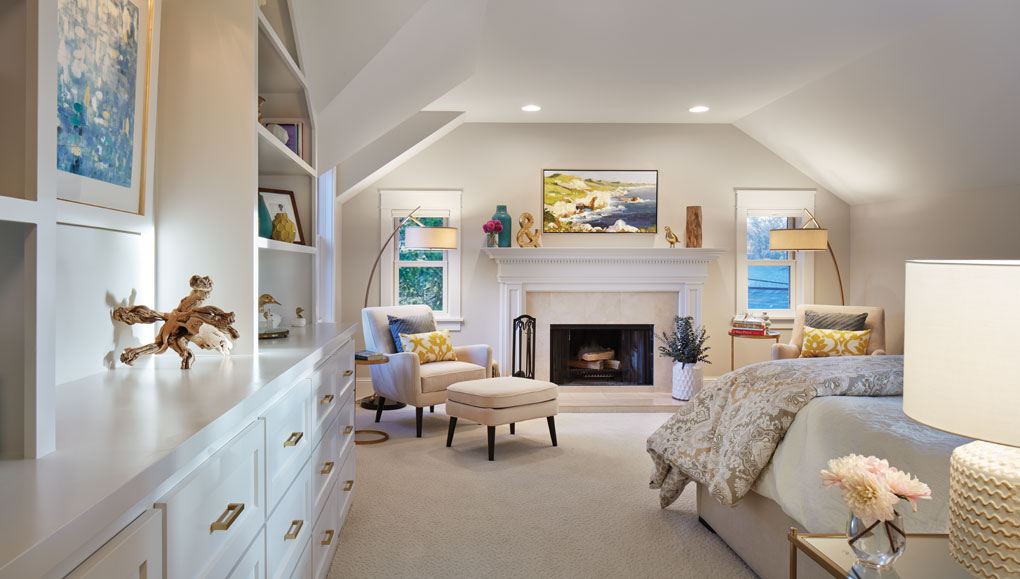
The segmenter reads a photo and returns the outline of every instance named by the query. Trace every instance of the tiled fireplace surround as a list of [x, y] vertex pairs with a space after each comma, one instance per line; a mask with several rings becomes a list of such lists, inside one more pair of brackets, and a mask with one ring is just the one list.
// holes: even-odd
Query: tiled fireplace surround
[[[709, 264], [723, 254], [722, 249], [620, 248], [491, 248], [484, 251], [498, 264], [497, 276], [500, 283], [500, 340], [496, 356], [507, 374], [510, 368], [511, 320], [525, 312], [536, 318], [536, 379], [549, 380], [550, 324], [653, 324], [657, 335], [669, 329], [674, 315], [692, 315], [696, 324], [701, 325], [702, 288], [707, 280]], [[618, 391], [669, 393], [671, 386], [671, 361], [656, 355], [654, 365], [654, 386], [562, 387], [561, 396], [567, 391], [585, 391], [591, 393]]]

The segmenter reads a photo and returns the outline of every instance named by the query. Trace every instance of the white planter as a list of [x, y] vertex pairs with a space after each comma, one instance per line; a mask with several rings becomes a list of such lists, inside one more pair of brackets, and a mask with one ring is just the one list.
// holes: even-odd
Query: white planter
[[674, 362], [672, 374], [672, 398], [680, 400], [688, 400], [701, 390], [704, 381], [702, 364], [689, 364], [683, 365], [678, 362]]

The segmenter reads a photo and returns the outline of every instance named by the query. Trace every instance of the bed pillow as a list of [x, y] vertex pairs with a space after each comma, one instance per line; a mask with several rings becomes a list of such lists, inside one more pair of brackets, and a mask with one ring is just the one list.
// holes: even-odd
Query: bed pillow
[[805, 358], [813, 357], [862, 356], [867, 353], [871, 330], [855, 331], [845, 331], [826, 329], [821, 329], [804, 326], [804, 339], [802, 344], [800, 357]]
[[448, 330], [414, 334], [400, 334], [400, 340], [402, 344], [402, 351], [416, 353], [421, 364], [443, 361], [456, 361], [457, 359], [453, 349]]
[[406, 316], [404, 318], [387, 315], [390, 331], [396, 352], [401, 352], [405, 351], [402, 347], [400, 334], [416, 334], [436, 331], [437, 327], [430, 311], [428, 313]]
[[818, 329], [826, 329], [846, 331], [861, 331], [866, 329], [867, 313], [856, 314], [827, 312], [821, 312], [810, 310], [806, 310], [805, 316], [804, 326], [808, 326]]

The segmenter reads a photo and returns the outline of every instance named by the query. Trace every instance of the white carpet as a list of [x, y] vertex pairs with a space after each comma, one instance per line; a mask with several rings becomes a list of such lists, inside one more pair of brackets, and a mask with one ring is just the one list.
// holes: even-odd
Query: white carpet
[[330, 579], [457, 577], [572, 578], [632, 577], [651, 578], [735, 578], [755, 576], [723, 542], [698, 523], [693, 486], [669, 509], [659, 509], [657, 492], [647, 488], [651, 463], [645, 451], [645, 438], [670, 416], [662, 413], [618, 414], [559, 414], [556, 419], [559, 447], [552, 448], [545, 419], [517, 423], [517, 435], [510, 436], [507, 426], [497, 428], [495, 462], [487, 461], [485, 426], [459, 421], [452, 448], [445, 448], [448, 419], [439, 405], [434, 414], [425, 413], [423, 439], [414, 438], [414, 408], [385, 412], [379, 425], [372, 423], [373, 413], [358, 409], [357, 427], [388, 431], [391, 440], [381, 444], [357, 446], [356, 495], [329, 574]]

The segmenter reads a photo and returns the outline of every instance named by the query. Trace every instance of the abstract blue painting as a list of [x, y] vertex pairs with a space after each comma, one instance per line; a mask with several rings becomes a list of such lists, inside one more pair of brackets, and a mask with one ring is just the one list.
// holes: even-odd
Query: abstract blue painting
[[58, 0], [57, 166], [59, 170], [123, 187], [131, 187], [134, 160], [139, 56], [139, 9], [129, 0]]

